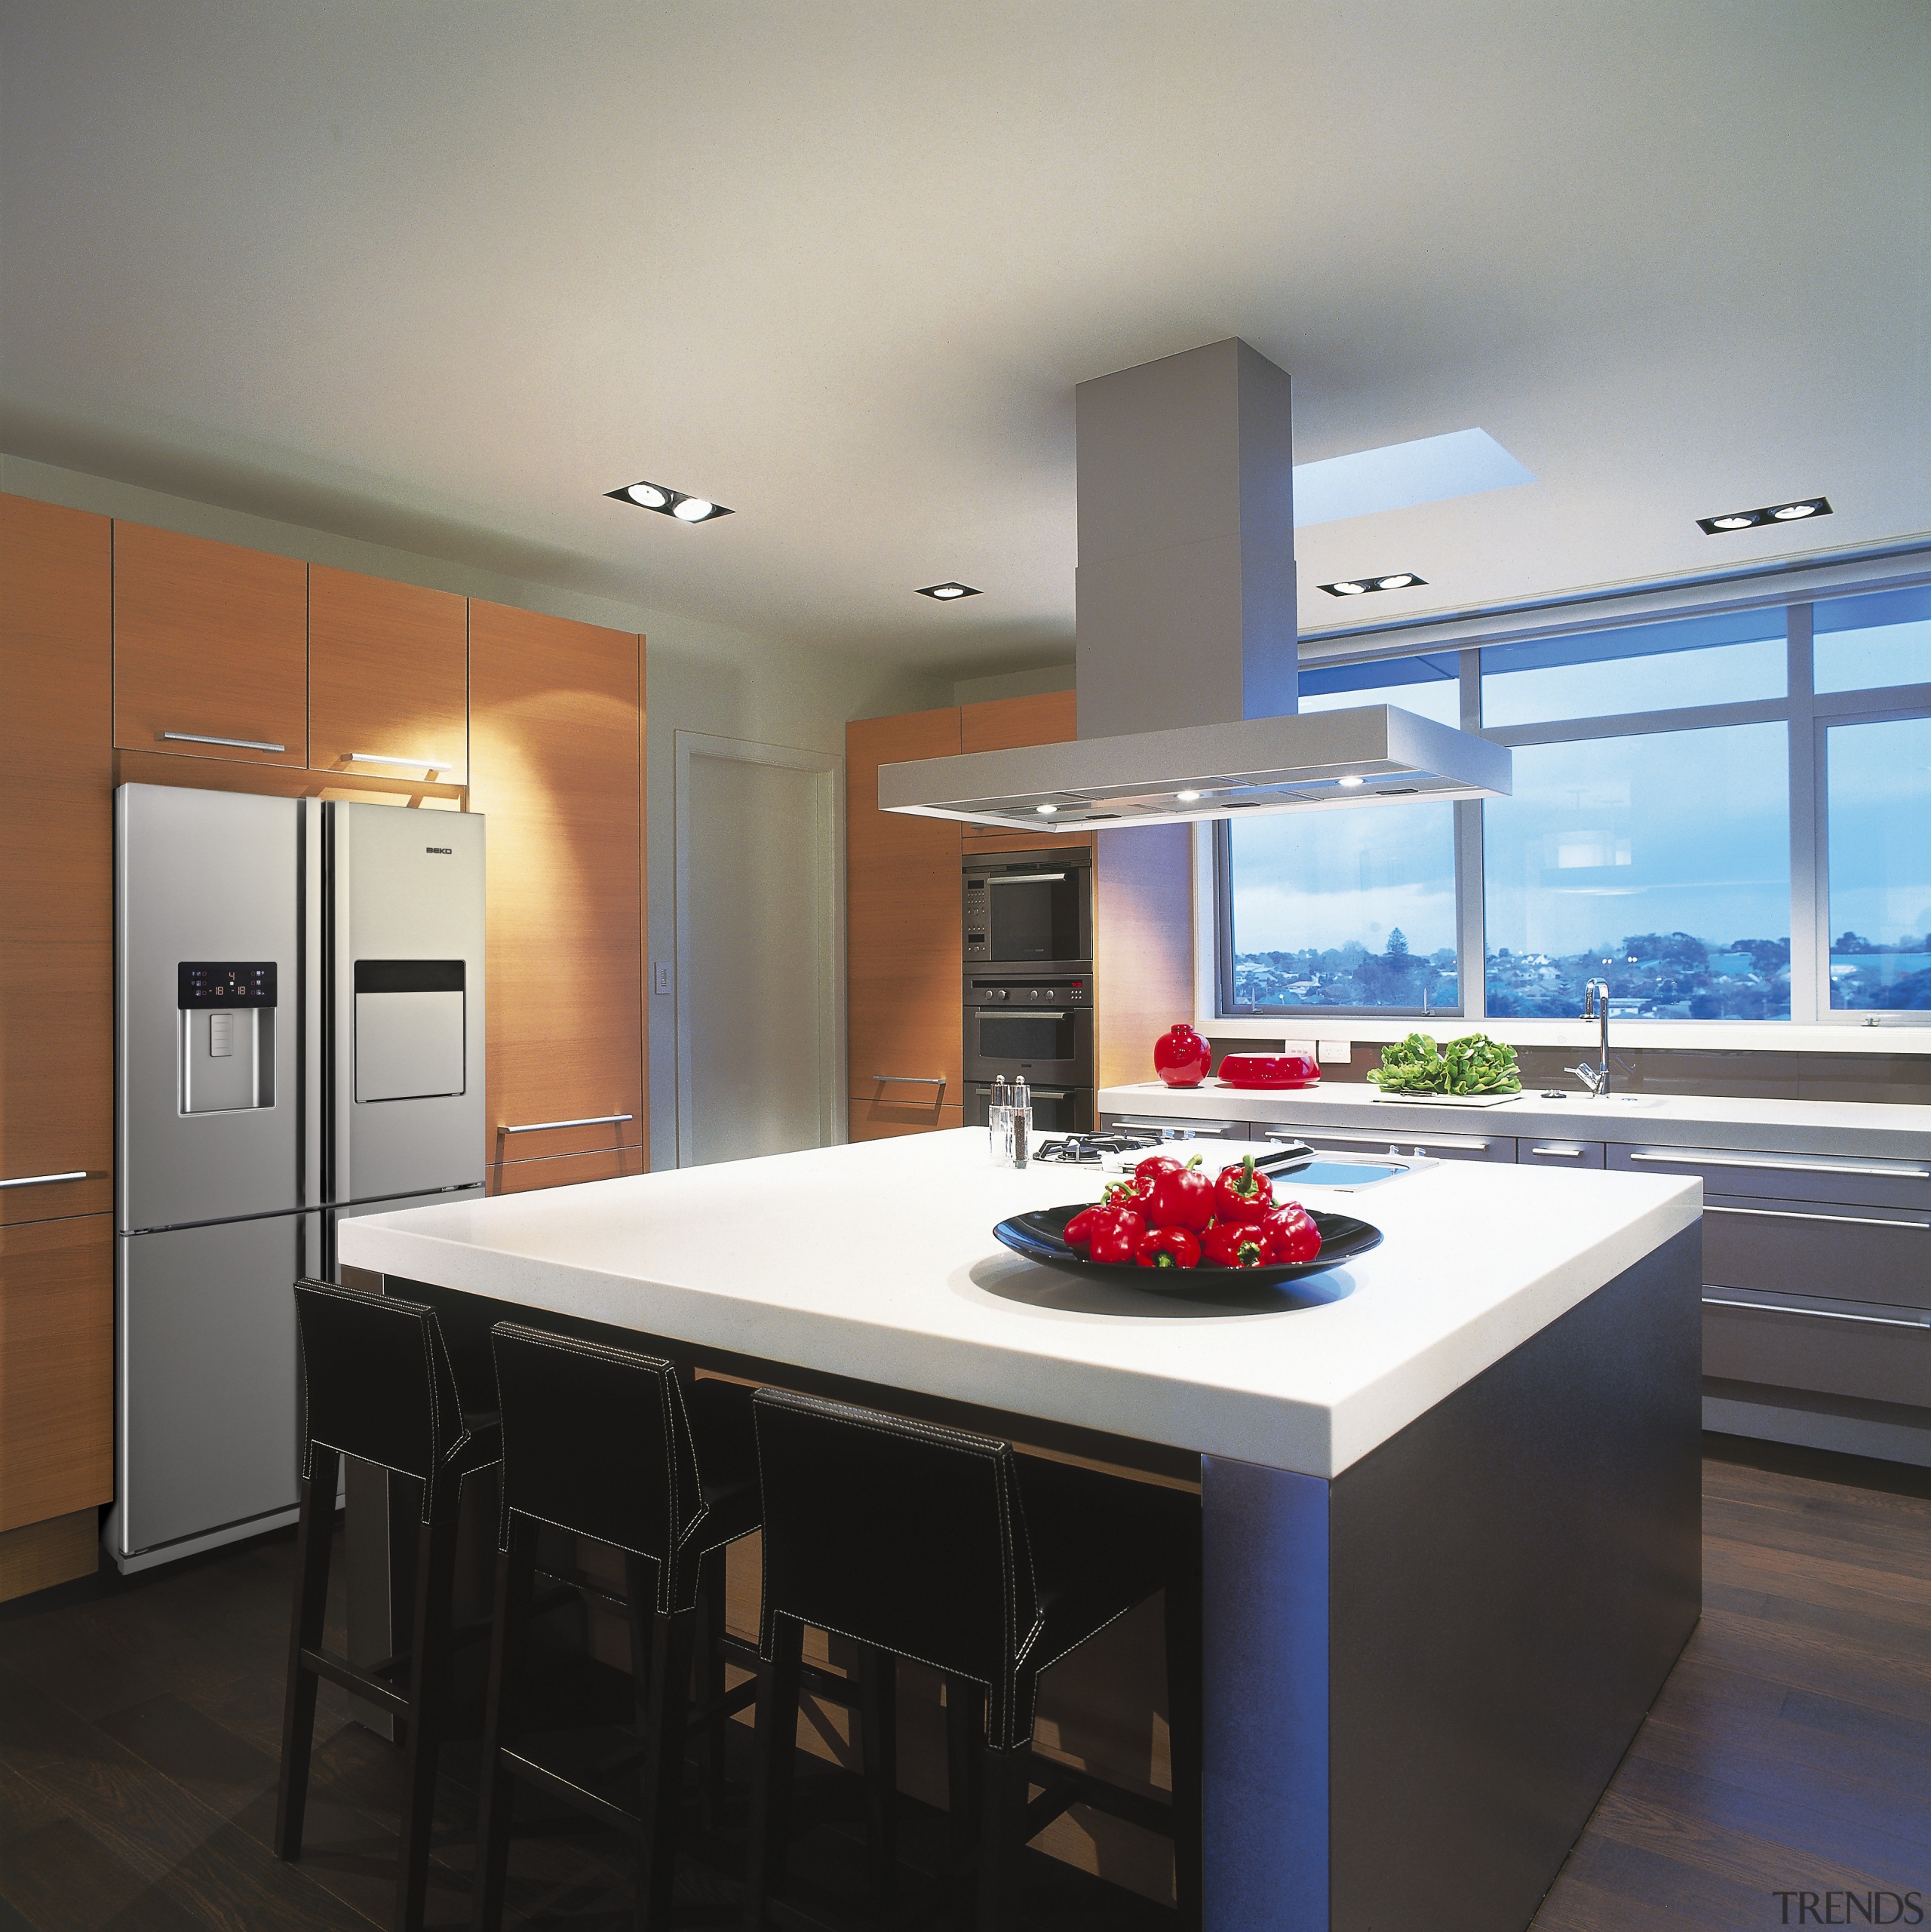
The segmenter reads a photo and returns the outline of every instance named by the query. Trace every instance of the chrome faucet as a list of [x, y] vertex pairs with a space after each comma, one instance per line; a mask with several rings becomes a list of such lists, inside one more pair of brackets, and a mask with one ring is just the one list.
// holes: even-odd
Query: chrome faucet
[[1586, 983], [1583, 1019], [1598, 1018], [1600, 1030], [1599, 1063], [1594, 1069], [1583, 1064], [1563, 1070], [1578, 1077], [1593, 1098], [1607, 1097], [1610, 1084], [1609, 1055], [1610, 989], [1607, 981], [1597, 978]]

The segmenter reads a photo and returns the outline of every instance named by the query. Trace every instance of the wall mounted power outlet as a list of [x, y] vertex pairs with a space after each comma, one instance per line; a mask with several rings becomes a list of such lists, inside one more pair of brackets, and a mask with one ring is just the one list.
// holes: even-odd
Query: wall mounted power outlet
[[1319, 1060], [1324, 1064], [1349, 1064], [1352, 1058], [1352, 1042], [1346, 1040], [1322, 1040], [1318, 1044]]
[[652, 992], [655, 996], [668, 996], [672, 990], [672, 968], [668, 962], [655, 962], [652, 965]]

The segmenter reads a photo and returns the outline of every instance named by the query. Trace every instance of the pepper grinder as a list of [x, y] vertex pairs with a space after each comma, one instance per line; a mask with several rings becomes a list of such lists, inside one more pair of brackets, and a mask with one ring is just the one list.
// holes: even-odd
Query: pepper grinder
[[1010, 1116], [1011, 1165], [1024, 1169], [1029, 1164], [1032, 1123], [1031, 1095], [1024, 1077], [1021, 1074], [1015, 1083]]
[[988, 1123], [990, 1158], [994, 1166], [1011, 1164], [1012, 1109], [1008, 1089], [1003, 1074], [996, 1077], [990, 1089], [988, 1104]]

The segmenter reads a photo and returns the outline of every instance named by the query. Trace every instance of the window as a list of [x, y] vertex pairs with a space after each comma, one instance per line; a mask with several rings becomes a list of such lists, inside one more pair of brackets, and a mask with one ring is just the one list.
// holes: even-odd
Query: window
[[1514, 754], [1515, 794], [1506, 800], [1253, 816], [1217, 828], [1220, 1011], [1248, 1016], [1318, 1007], [1361, 1013], [1574, 1019], [1589, 978], [1608, 981], [1613, 1015], [1650, 1021], [1925, 1021], [1931, 1014], [1931, 585], [1565, 634], [1307, 669], [1301, 679], [1304, 711], [1388, 702], [1451, 725], [1470, 715]]
[[1486, 729], [1784, 697], [1787, 689], [1786, 621], [1779, 607], [1681, 622], [1658, 623], [1552, 640], [1484, 648], [1481, 654], [1483, 720]]
[[1231, 886], [1221, 959], [1222, 1004], [1226, 1011], [1318, 1007], [1415, 1012], [1458, 1010], [1454, 806], [1417, 804], [1263, 815], [1236, 820], [1224, 828], [1225, 872]]
[[1931, 718], [1919, 717], [1835, 726], [1827, 729], [1829, 1004], [1836, 1011], [1931, 1009]]
[[1790, 913], [1787, 726], [1768, 723], [1518, 748], [1514, 754], [1514, 796], [1484, 804], [1487, 1013], [1494, 1016], [1576, 1017], [1588, 979], [1607, 981], [1614, 1014], [1644, 1018], [1788, 1018], [1790, 1012]]

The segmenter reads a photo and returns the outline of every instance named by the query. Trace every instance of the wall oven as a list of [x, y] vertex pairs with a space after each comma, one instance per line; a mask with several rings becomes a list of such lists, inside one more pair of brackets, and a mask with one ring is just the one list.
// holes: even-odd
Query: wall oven
[[1024, 976], [974, 973], [966, 976], [964, 1011], [964, 1078], [969, 1085], [1003, 1075], [1008, 1081], [1022, 1075], [1030, 1086], [1091, 1090], [1094, 1085], [1094, 1046], [1091, 975], [1083, 972]]
[[1092, 853], [1088, 848], [975, 854], [966, 860], [962, 873], [963, 959], [967, 969], [1085, 965], [1092, 960]]

